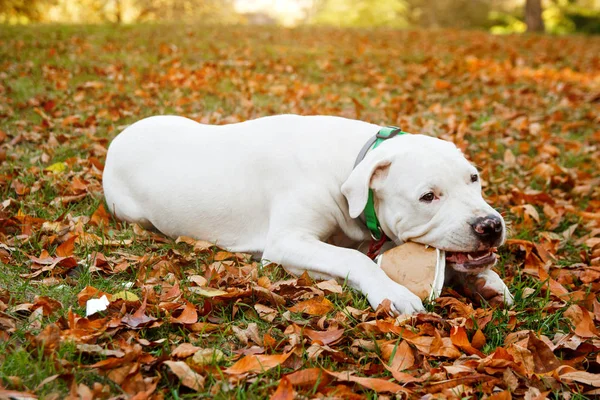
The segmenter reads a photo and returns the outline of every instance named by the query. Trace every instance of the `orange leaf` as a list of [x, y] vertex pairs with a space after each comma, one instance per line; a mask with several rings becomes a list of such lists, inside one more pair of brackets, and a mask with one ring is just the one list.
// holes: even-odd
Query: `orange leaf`
[[316, 297], [301, 302], [296, 304], [289, 309], [289, 311], [294, 312], [298, 312], [305, 313], [311, 315], [321, 316], [326, 314], [334, 308], [333, 304], [327, 299], [323, 297]]
[[597, 336], [598, 332], [596, 328], [588, 310], [578, 305], [573, 304], [568, 308], [564, 314], [573, 324], [575, 327], [574, 333], [583, 338], [588, 338]]
[[248, 355], [238, 361], [230, 367], [224, 370], [225, 373], [232, 374], [257, 373], [263, 372], [275, 367], [285, 362], [292, 352], [278, 355]]
[[430, 355], [445, 357], [453, 359], [458, 358], [462, 355], [458, 349], [454, 346], [451, 339], [447, 337], [441, 337], [440, 333], [436, 330], [434, 333], [435, 335], [431, 343], [430, 350]]
[[75, 245], [75, 240], [76, 242], [78, 236], [74, 235], [57, 247], [56, 251], [56, 255], [60, 257], [68, 257], [72, 255], [74, 251]]
[[452, 327], [450, 334], [450, 337], [453, 344], [467, 353], [467, 354], [471, 355], [475, 354], [481, 357], [485, 355], [471, 345], [464, 327], [455, 326], [457, 327]]
[[343, 382], [353, 382], [377, 392], [385, 392], [396, 393], [400, 392], [411, 393], [411, 391], [395, 383], [385, 379], [379, 378], [373, 378], [357, 377], [350, 374], [352, 373], [348, 371], [340, 372], [336, 372], [325, 370], [323, 371]]
[[92, 215], [90, 221], [91, 224], [98, 226], [102, 225], [107, 226], [109, 225], [110, 218], [111, 216], [106, 210], [103, 204], [100, 204], [99, 206]]
[[276, 390], [270, 398], [270, 400], [294, 400], [294, 391], [292, 385], [288, 379], [284, 375], [280, 380], [280, 382]]
[[297, 371], [293, 373], [286, 375], [286, 377], [290, 382], [293, 386], [309, 387], [313, 387], [317, 382], [320, 382], [320, 385], [325, 385], [331, 378], [323, 372], [322, 368], [309, 368]]
[[476, 349], [480, 350], [485, 346], [486, 342], [486, 338], [481, 329], [478, 329], [473, 336], [471, 343]]
[[510, 391], [506, 390], [505, 391], [494, 393], [488, 397], [487, 396], [487, 400], [511, 400], [512, 398]]
[[389, 361], [390, 368], [396, 371], [402, 371], [411, 368], [414, 364], [415, 360], [414, 356], [413, 351], [410, 346], [406, 340], [402, 340], [397, 346], [391, 343], [386, 345], [382, 348], [382, 356]]
[[185, 307], [181, 313], [178, 317], [172, 317], [170, 322], [174, 323], [185, 324], [195, 324], [198, 320], [198, 315], [194, 305], [188, 302], [187, 301]]
[[443, 80], [436, 80], [434, 86], [436, 90], [443, 90], [447, 89], [452, 85], [448, 82]]
[[105, 295], [109, 300], [113, 297], [111, 294], [104, 292], [99, 289], [89, 286], [87, 286], [77, 294], [78, 304], [83, 307], [89, 299], [94, 298], [99, 298]]

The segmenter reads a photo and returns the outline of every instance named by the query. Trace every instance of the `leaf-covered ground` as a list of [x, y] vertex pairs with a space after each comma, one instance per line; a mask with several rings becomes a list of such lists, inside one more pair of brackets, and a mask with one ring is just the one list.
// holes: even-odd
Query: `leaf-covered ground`
[[[600, 38], [490, 35], [481, 32], [297, 29], [170, 26], [137, 26], [51, 27], [0, 27], [0, 398], [235, 398], [439, 398], [584, 398], [600, 394], [600, 304], [597, 297], [600, 290]], [[506, 311], [478, 304], [449, 288], [423, 315], [395, 320], [382, 310], [374, 312], [361, 294], [333, 282], [314, 282], [305, 277], [294, 278], [273, 267], [262, 268], [243, 254], [232, 254], [186, 237], [175, 241], [114, 220], [104, 211], [101, 180], [108, 142], [127, 125], [147, 115], [181, 114], [203, 122], [221, 124], [279, 113], [330, 114], [401, 126], [409, 132], [423, 133], [454, 141], [481, 170], [486, 198], [505, 215], [511, 234], [496, 268], [515, 294], [516, 304]], [[108, 310], [86, 318], [85, 302], [106, 295], [110, 303]]]

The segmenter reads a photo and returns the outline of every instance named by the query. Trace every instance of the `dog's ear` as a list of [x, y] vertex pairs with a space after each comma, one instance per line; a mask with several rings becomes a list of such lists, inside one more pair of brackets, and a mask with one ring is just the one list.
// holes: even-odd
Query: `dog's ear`
[[363, 211], [366, 205], [368, 198], [368, 193], [370, 188], [377, 190], [383, 181], [387, 176], [391, 162], [389, 159], [385, 158], [384, 159], [372, 160], [365, 159], [356, 166], [348, 178], [341, 187], [341, 191], [348, 201], [349, 207], [349, 213], [352, 218], [357, 218]]

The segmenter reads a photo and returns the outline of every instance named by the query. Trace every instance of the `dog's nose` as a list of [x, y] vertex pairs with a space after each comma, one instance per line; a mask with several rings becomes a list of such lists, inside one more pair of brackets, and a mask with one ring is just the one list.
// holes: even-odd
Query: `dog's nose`
[[491, 246], [497, 245], [502, 236], [503, 231], [503, 227], [502, 220], [498, 216], [492, 215], [477, 218], [471, 225], [472, 228], [479, 240], [488, 245]]

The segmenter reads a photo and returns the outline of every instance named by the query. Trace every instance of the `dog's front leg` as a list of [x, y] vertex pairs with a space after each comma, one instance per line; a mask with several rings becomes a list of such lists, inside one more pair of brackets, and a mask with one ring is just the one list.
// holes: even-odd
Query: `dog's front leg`
[[477, 274], [468, 274], [456, 271], [450, 267], [447, 267], [446, 274], [446, 282], [479, 304], [484, 301], [492, 305], [499, 305], [512, 306], [514, 299], [507, 286], [496, 272], [490, 269], [484, 271]]
[[339, 280], [346, 280], [348, 285], [360, 291], [366, 295], [371, 306], [375, 308], [386, 298], [391, 301], [392, 311], [401, 314], [409, 314], [425, 310], [420, 299], [403, 286], [394, 282], [368, 257], [356, 250], [338, 247], [325, 243], [312, 236], [289, 232], [277, 234], [275, 239], [269, 241], [263, 255], [263, 260], [281, 264], [290, 272], [295, 274], [307, 271], [312, 276], [318, 278], [333, 277]]

